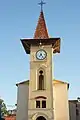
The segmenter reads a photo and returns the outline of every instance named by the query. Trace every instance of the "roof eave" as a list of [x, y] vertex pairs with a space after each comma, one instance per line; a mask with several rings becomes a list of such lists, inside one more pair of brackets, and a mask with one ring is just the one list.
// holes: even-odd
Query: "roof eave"
[[38, 46], [39, 46], [41, 41], [42, 45], [47, 45], [52, 44], [53, 52], [54, 53], [60, 53], [60, 38], [49, 38], [47, 39], [20, 39], [22, 44], [24, 48], [26, 53], [29, 54], [30, 54], [30, 49], [31, 45]]

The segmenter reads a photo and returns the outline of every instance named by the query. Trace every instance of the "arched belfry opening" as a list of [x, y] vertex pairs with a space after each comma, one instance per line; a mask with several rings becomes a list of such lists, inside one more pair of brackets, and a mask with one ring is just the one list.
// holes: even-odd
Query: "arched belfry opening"
[[43, 116], [39, 116], [36, 120], [46, 120]]
[[39, 70], [38, 77], [38, 90], [44, 90], [44, 71], [43, 70]]

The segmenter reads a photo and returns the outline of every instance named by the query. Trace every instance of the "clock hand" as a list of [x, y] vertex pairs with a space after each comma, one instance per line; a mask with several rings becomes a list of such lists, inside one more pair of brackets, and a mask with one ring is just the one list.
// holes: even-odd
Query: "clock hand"
[[39, 57], [42, 56], [42, 53], [40, 53]]

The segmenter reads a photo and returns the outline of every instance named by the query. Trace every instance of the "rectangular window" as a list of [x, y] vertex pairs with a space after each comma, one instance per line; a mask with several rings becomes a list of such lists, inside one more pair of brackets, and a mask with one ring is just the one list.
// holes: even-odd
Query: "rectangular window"
[[40, 108], [40, 101], [36, 101], [36, 108]]
[[76, 115], [79, 116], [79, 111], [80, 110], [76, 109]]
[[46, 101], [44, 99], [42, 102], [42, 108], [46, 108]]

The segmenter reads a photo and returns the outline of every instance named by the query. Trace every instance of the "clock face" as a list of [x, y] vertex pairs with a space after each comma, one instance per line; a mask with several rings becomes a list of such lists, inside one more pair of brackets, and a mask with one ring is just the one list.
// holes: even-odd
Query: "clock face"
[[45, 51], [41, 49], [42, 50], [38, 50], [36, 53], [36, 58], [40, 60], [41, 60], [45, 59], [47, 55], [46, 51]]

